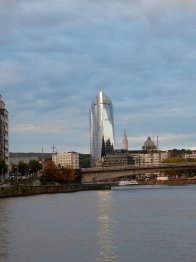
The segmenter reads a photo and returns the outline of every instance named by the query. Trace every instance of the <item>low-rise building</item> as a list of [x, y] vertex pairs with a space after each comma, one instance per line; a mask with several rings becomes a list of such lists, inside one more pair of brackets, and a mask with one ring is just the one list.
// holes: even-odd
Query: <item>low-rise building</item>
[[196, 159], [196, 153], [194, 152], [191, 154], [185, 154], [184, 153], [183, 158], [188, 159], [194, 159], [192, 160]]
[[67, 167], [75, 169], [79, 169], [79, 153], [75, 152], [65, 152], [63, 153], [54, 153], [52, 156], [52, 160], [57, 166], [62, 167]]
[[106, 167], [115, 166], [123, 166], [130, 165], [131, 163], [131, 158], [126, 154], [109, 154], [105, 156], [102, 162], [102, 165], [100, 165]]
[[142, 150], [138, 151], [129, 151], [129, 157], [131, 157], [133, 161], [132, 162], [133, 165], [147, 165], [145, 166], [152, 165], [158, 165], [164, 160], [168, 158], [168, 152], [166, 151], [145, 151]]
[[102, 160], [97, 163], [97, 166], [102, 166], [106, 167], [113, 166], [123, 166], [130, 165], [139, 166], [143, 165], [147, 166], [152, 165], [159, 165], [164, 159], [168, 158], [168, 152], [166, 151], [153, 151], [137, 150], [133, 151], [121, 150], [115, 150], [114, 154], [107, 154]]

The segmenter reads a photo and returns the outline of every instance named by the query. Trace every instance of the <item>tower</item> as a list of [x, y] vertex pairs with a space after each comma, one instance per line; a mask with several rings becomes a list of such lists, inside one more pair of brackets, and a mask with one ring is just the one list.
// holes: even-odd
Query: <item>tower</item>
[[124, 131], [123, 140], [123, 150], [128, 150], [128, 140], [127, 136], [126, 131]]
[[0, 94], [0, 160], [3, 160], [8, 166], [9, 162], [9, 148], [8, 131], [8, 112], [5, 108], [5, 105], [2, 99], [2, 97]]
[[92, 102], [90, 108], [89, 112], [90, 126], [90, 145], [91, 161], [91, 165], [92, 167], [97, 166], [99, 166], [102, 159], [102, 158], [108, 154], [112, 154], [114, 150], [114, 129], [113, 110], [113, 106], [111, 100], [101, 91], [95, 98]]

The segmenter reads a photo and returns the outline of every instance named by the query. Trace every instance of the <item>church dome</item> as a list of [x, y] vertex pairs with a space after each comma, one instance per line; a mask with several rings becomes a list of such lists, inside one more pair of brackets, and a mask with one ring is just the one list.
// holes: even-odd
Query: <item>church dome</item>
[[148, 137], [147, 138], [147, 139], [144, 143], [143, 147], [141, 148], [144, 150], [156, 150], [157, 148], [154, 142], [151, 138], [150, 136]]

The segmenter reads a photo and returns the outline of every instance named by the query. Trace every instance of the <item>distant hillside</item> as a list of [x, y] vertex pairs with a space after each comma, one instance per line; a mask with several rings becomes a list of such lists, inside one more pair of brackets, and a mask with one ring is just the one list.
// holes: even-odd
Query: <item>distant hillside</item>
[[37, 158], [41, 160], [43, 156], [44, 161], [45, 160], [48, 160], [52, 158], [52, 153], [35, 153], [31, 152], [27, 153], [23, 153], [15, 152], [17, 153], [10, 152], [9, 154], [10, 158], [19, 157], [19, 158], [22, 157], [20, 158], [25, 157], [39, 157]]

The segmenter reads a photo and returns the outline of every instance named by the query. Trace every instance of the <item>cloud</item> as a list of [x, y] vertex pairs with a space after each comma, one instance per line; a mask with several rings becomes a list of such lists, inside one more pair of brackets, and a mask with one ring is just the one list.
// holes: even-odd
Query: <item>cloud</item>
[[[196, 94], [195, 83], [196, 79], [194, 69], [196, 65], [195, 36], [195, 1], [181, 1], [173, 0], [158, 1], [148, 0], [132, 1], [124, 0], [120, 1], [103, 0], [97, 1], [79, 0], [67, 1], [69, 0], [17, 1], [11, 1], [1, 1], [0, 20], [0, 56], [0, 91], [10, 113], [10, 150], [15, 151], [28, 150], [29, 146], [35, 150], [42, 144], [58, 144], [64, 147], [83, 148], [86, 153], [89, 147], [88, 118], [88, 108], [92, 100], [101, 89], [105, 91], [113, 102], [115, 113], [115, 128], [117, 147], [121, 146], [121, 135], [126, 128], [130, 137], [140, 136], [143, 138], [150, 134], [158, 134], [163, 136], [167, 134], [186, 135], [196, 131], [194, 121], [195, 103], [194, 99]], [[180, 139], [172, 141], [162, 139], [167, 147], [170, 141], [181, 144]], [[194, 137], [187, 137], [187, 145], [194, 142]], [[139, 142], [135, 141], [135, 146], [140, 146]]]

